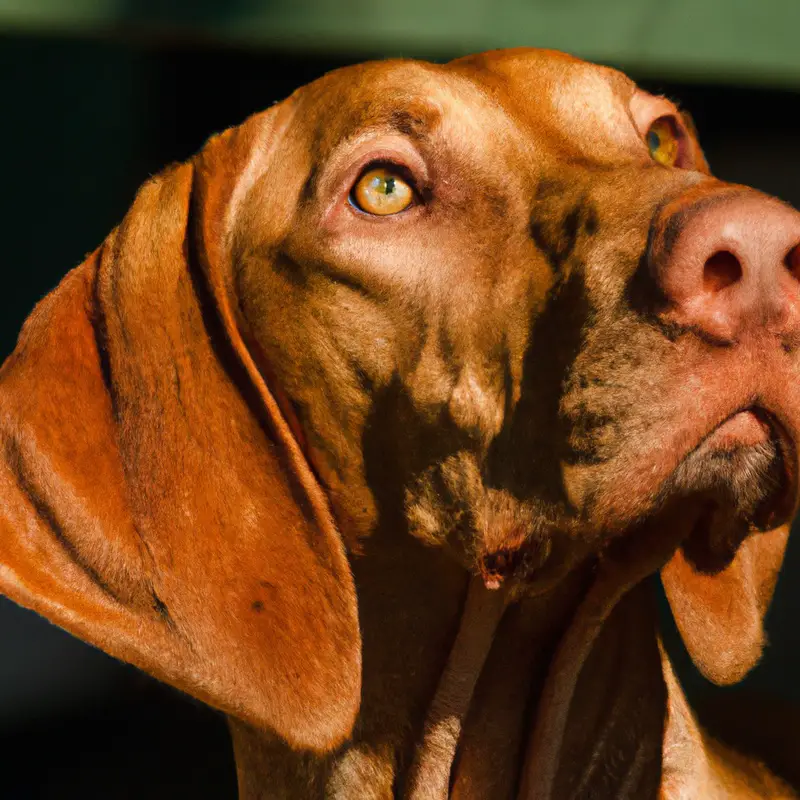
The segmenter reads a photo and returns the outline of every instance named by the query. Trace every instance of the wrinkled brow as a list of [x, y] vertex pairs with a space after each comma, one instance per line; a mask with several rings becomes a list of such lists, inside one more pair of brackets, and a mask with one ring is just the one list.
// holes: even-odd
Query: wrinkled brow
[[434, 128], [438, 126], [441, 118], [440, 112], [426, 107], [424, 116], [409, 110], [396, 110], [390, 113], [386, 126], [402, 134], [416, 139], [424, 138], [431, 133]]
[[394, 98], [390, 96], [378, 101], [371, 101], [360, 108], [352, 115], [353, 123], [349, 132], [350, 135], [364, 129], [373, 128], [383, 128], [417, 140], [425, 138], [437, 128], [441, 120], [442, 112], [430, 104], [421, 101], [411, 102], [406, 98]]
[[[373, 100], [354, 110], [350, 117], [350, 124], [343, 135], [338, 136], [336, 145], [331, 144], [330, 148], [334, 149], [346, 141], [366, 131], [377, 131], [397, 133], [418, 142], [429, 139], [431, 135], [440, 125], [442, 118], [442, 112], [430, 104], [421, 102], [409, 102], [408, 98], [394, 99], [390, 96], [383, 100], [377, 101]], [[307, 200], [315, 194], [320, 170], [318, 162], [312, 166], [301, 191], [301, 200]]]

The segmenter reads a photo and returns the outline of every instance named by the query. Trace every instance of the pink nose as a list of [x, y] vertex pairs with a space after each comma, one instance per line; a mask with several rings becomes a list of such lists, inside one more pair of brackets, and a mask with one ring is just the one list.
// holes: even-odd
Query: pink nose
[[666, 207], [657, 223], [658, 235], [654, 238], [650, 256], [651, 269], [667, 301], [666, 319], [717, 342], [730, 343], [749, 331], [759, 329], [782, 335], [800, 333], [800, 213], [774, 199], [750, 190], [706, 194], [690, 204], [677, 202]]

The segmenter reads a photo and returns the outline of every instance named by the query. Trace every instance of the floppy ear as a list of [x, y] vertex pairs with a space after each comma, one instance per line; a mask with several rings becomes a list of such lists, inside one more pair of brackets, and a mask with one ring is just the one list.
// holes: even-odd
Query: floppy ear
[[226, 245], [239, 198], [256, 175], [268, 174], [272, 148], [292, 109], [285, 103], [212, 140], [195, 161], [170, 169], [144, 186], [118, 230], [37, 307], [25, 325], [17, 347], [0, 372], [0, 591], [92, 644], [253, 725], [272, 730], [294, 747], [325, 751], [348, 737], [360, 703], [361, 655], [355, 592], [347, 558], [324, 496], [237, 329], [225, 289]]
[[761, 657], [764, 645], [763, 620], [772, 597], [782, 562], [789, 533], [788, 525], [769, 532], [752, 534], [743, 542], [730, 565], [717, 574], [704, 574], [696, 570], [686, 558], [682, 550], [678, 550], [661, 572], [662, 582], [680, 633], [696, 666], [707, 678], [720, 685], [736, 683], [752, 669]]

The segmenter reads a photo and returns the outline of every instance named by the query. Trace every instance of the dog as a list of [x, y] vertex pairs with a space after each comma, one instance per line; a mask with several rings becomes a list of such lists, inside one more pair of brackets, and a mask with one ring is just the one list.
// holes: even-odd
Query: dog
[[405, 59], [336, 70], [208, 142], [196, 156], [145, 183], [120, 226], [33, 311], [0, 375], [0, 592], [89, 642], [228, 714], [242, 798], [736, 798], [795, 797], [792, 789], [758, 760], [711, 739], [690, 709], [661, 640], [653, 584], [660, 578], [683, 641], [701, 673], [721, 685], [741, 680], [763, 653], [763, 624], [797, 506], [797, 439], [800, 428], [800, 214], [772, 197], [712, 178], [689, 117], [667, 99], [647, 94], [620, 72], [550, 51], [524, 49], [485, 53], [439, 66]]

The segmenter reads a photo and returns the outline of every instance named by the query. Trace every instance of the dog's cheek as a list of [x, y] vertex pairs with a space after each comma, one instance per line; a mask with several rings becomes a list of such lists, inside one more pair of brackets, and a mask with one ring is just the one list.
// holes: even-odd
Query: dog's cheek
[[295, 433], [330, 500], [333, 513], [350, 550], [358, 550], [360, 540], [374, 529], [378, 515], [374, 499], [366, 483], [362, 446], [363, 431], [372, 406], [373, 395], [393, 371], [395, 337], [390, 324], [367, 300], [284, 257], [265, 259], [256, 254], [240, 259], [236, 288], [241, 325], [249, 348], [288, 420], [301, 430]]

